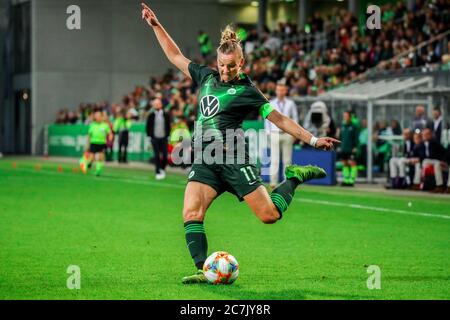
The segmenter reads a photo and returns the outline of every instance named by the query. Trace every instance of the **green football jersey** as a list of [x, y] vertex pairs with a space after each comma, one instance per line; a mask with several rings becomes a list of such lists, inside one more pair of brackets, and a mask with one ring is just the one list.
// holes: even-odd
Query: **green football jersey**
[[116, 133], [120, 133], [118, 132], [128, 130], [131, 128], [131, 121], [122, 117], [119, 117], [115, 119], [113, 127], [113, 131]]
[[111, 132], [110, 128], [108, 124], [104, 122], [92, 122], [89, 126], [88, 133], [89, 139], [90, 137], [90, 143], [93, 144], [106, 144], [107, 142], [107, 137], [110, 132]]
[[358, 130], [354, 123], [350, 122], [351, 123], [344, 123], [341, 125], [340, 132], [340, 137], [341, 143], [340, 147], [342, 152], [351, 153], [353, 149], [357, 147], [358, 145]]
[[[228, 82], [222, 82], [218, 72], [206, 66], [202, 66], [192, 61], [189, 65], [189, 71], [192, 79], [200, 88], [198, 99], [198, 117], [196, 126], [194, 132], [194, 140], [198, 139], [201, 133], [205, 145], [211, 140], [218, 141], [221, 136], [224, 142], [227, 129], [242, 129], [242, 124], [245, 118], [251, 113], [256, 111], [265, 119], [273, 109], [273, 108], [265, 97], [255, 86], [247, 75], [242, 72], [235, 80]], [[214, 139], [210, 139], [210, 135], [205, 136], [206, 130], [212, 130], [216, 132]]]

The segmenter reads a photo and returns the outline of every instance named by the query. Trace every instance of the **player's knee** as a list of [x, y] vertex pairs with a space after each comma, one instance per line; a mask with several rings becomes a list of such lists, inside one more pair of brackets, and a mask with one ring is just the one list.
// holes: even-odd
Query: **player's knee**
[[259, 216], [260, 220], [265, 224], [273, 224], [277, 222], [280, 218], [280, 215], [278, 211], [276, 210], [272, 210], [265, 212], [263, 215]]
[[263, 216], [265, 217], [261, 217], [260, 220], [265, 224], [273, 224], [277, 222], [278, 220], [278, 219], [272, 216]]
[[191, 221], [203, 221], [203, 216], [202, 212], [198, 210], [188, 209], [184, 209], [183, 212], [183, 218], [184, 222]]
[[262, 218], [261, 221], [265, 224], [273, 224], [278, 220], [271, 218], [273, 217], [269, 217], [265, 218]]

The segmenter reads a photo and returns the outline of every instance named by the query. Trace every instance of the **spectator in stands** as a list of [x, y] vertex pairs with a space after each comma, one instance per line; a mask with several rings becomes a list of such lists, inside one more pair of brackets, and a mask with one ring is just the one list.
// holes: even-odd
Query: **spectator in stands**
[[413, 121], [411, 129], [415, 132], [417, 131], [421, 131], [426, 128], [432, 128], [433, 126], [432, 122], [426, 115], [426, 111], [424, 106], [419, 104], [416, 108], [415, 113], [415, 118]]
[[351, 114], [350, 110], [343, 113], [343, 122], [339, 130], [339, 139], [341, 142], [340, 147], [339, 158], [343, 164], [343, 179], [342, 186], [353, 186], [356, 180], [357, 174], [357, 167], [355, 159], [358, 143], [358, 129], [352, 121]]
[[317, 137], [334, 136], [332, 131], [336, 131], [334, 127], [336, 126], [332, 122], [331, 117], [329, 116], [326, 104], [322, 101], [315, 101], [311, 106], [305, 117], [304, 124], [304, 128], [310, 132]]
[[168, 138], [170, 134], [170, 114], [163, 109], [163, 104], [160, 98], [153, 99], [152, 105], [154, 110], [149, 115], [147, 120], [146, 129], [147, 134], [150, 138], [153, 149], [156, 169], [156, 180], [162, 180], [166, 177], [165, 169], [168, 159]]
[[127, 163], [127, 151], [129, 140], [129, 131], [132, 125], [131, 118], [131, 114], [127, 112], [125, 108], [122, 108], [117, 111], [117, 116], [114, 122], [113, 128], [114, 134], [118, 135], [118, 143], [119, 147], [118, 154], [118, 163]]
[[440, 109], [439, 107], [435, 107], [433, 110], [433, 115], [432, 113], [433, 121], [433, 136], [435, 140], [439, 143], [441, 143], [441, 138], [443, 126], [442, 118], [442, 114]]
[[78, 121], [78, 116], [76, 112], [70, 111], [67, 114], [66, 120], [66, 124], [76, 124]]
[[180, 110], [179, 114], [172, 119], [174, 119], [171, 128], [169, 140], [169, 163], [172, 165], [178, 165], [185, 169], [189, 169], [192, 162], [191, 153], [192, 155], [193, 151], [191, 147], [191, 136], [187, 122], [181, 110]]
[[408, 188], [412, 190], [420, 190], [422, 161], [425, 157], [425, 149], [422, 138], [422, 134], [419, 132], [413, 133], [413, 139], [414, 145], [411, 157], [408, 162], [409, 166], [409, 173], [408, 178], [412, 181]]
[[201, 29], [198, 33], [198, 37], [197, 39], [199, 46], [201, 55], [205, 60], [208, 59], [211, 54], [212, 50], [212, 44], [210, 38], [208, 34], [202, 30]]
[[197, 110], [198, 99], [196, 95], [189, 95], [187, 99], [186, 104], [183, 111], [184, 117], [188, 126], [190, 132], [193, 132], [194, 128], [194, 124], [197, 118]]
[[[265, 129], [270, 138], [271, 148], [270, 183], [271, 188], [275, 188], [279, 181], [278, 177], [279, 172], [280, 154], [282, 158], [284, 168], [292, 163], [292, 157], [294, 138], [290, 135], [284, 132], [283, 132], [269, 121], [265, 121]], [[269, 102], [277, 111], [298, 123], [298, 114], [297, 107], [294, 101], [287, 97], [288, 92], [288, 88], [285, 81], [279, 81], [276, 87], [276, 97]], [[284, 172], [283, 168], [282, 172]]]
[[105, 161], [109, 162], [113, 160], [113, 150], [114, 142], [113, 125], [110, 120], [108, 116], [107, 111], [103, 108], [107, 106], [105, 104], [101, 104], [102, 107], [99, 109], [102, 113], [103, 121], [107, 126], [108, 124], [110, 134], [108, 135], [106, 143], [105, 156]]
[[[247, 55], [247, 64], [244, 69], [251, 76], [255, 83], [266, 96], [274, 96], [277, 81], [285, 78], [290, 88], [290, 96], [317, 95], [331, 89], [348, 83], [362, 76], [365, 71], [375, 66], [381, 70], [388, 70], [429, 65], [442, 61], [442, 68], [450, 70], [450, 41], [445, 49], [445, 41], [436, 41], [401, 57], [398, 61], [386, 61], [398, 54], [403, 53], [449, 29], [448, 12], [450, 5], [449, 1], [433, 1], [424, 6], [425, 1], [419, 0], [415, 10], [407, 12], [404, 0], [382, 7], [385, 21], [381, 30], [368, 32], [359, 28], [357, 17], [345, 9], [335, 10], [327, 17], [317, 12], [310, 14], [308, 35], [291, 23], [280, 23], [278, 29], [271, 32], [266, 27], [263, 35], [258, 33], [256, 29], [250, 30], [244, 44]], [[134, 90], [123, 97], [123, 106], [130, 111], [135, 121], [146, 121], [150, 107], [149, 102], [155, 98], [160, 98], [164, 106], [168, 106], [170, 102], [182, 107], [184, 115], [188, 120], [188, 126], [192, 129], [197, 110], [197, 102], [189, 102], [195, 96], [195, 88], [191, 80], [177, 72], [171, 70], [159, 76], [153, 76], [147, 86], [137, 86]], [[92, 120], [92, 113], [97, 107], [109, 109], [108, 102], [82, 103], [78, 109], [78, 117], [81, 123], [89, 124]], [[76, 122], [74, 117], [69, 117], [68, 110], [61, 110], [57, 117], [56, 123], [71, 123]], [[425, 125], [418, 121], [418, 130], [426, 127], [433, 128], [433, 124]], [[203, 36], [199, 44], [206, 43]], [[211, 61], [210, 66], [215, 67], [215, 61]], [[331, 119], [330, 127], [334, 124]], [[326, 33], [323, 38], [321, 32]]]
[[[391, 121], [391, 124], [390, 129], [393, 135], [402, 135], [402, 129], [400, 125], [399, 121], [394, 119], [394, 120]], [[411, 141], [412, 139], [412, 133], [411, 135]], [[404, 134], [404, 131], [403, 132]]]
[[376, 134], [376, 155], [375, 162], [379, 167], [380, 172], [383, 173], [385, 164], [388, 160], [391, 154], [391, 146], [385, 138], [392, 135], [391, 128], [387, 127], [387, 123], [384, 119], [378, 122]]
[[450, 41], [448, 41], [447, 46], [447, 53], [443, 55], [441, 59], [442, 61], [443, 66], [443, 70], [450, 70]]
[[[450, 167], [450, 143], [447, 147], [446, 152], [446, 159], [447, 167]], [[447, 187], [445, 193], [450, 194], [450, 172], [449, 172], [447, 180]]]
[[368, 134], [367, 123], [367, 119], [362, 119], [361, 124], [361, 125], [358, 136], [358, 144], [356, 156], [356, 162], [361, 165], [367, 167], [367, 145], [369, 137]]
[[58, 124], [66, 124], [67, 122], [67, 111], [65, 108], [64, 110], [60, 110], [57, 114], [57, 115], [55, 123]]
[[400, 157], [393, 157], [389, 160], [390, 176], [390, 182], [391, 180], [390, 188], [397, 189], [402, 189], [407, 186], [406, 171], [407, 166], [410, 162], [410, 160], [413, 156], [414, 145], [413, 136], [411, 129], [407, 128], [403, 130], [403, 155]]
[[[436, 187], [430, 191], [438, 193], [444, 192], [445, 188], [443, 184], [443, 167], [447, 168], [445, 161], [444, 163], [445, 155], [445, 150], [433, 137], [433, 130], [427, 128], [422, 131], [422, 136], [424, 148], [425, 158], [422, 163], [422, 175], [426, 180], [429, 175], [427, 166], [433, 167], [434, 171], [435, 183]], [[425, 189], [429, 188], [426, 185]]]

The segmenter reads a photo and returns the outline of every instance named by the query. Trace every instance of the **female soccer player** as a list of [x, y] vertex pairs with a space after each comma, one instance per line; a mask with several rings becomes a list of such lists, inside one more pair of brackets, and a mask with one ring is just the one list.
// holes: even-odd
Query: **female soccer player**
[[[261, 115], [292, 136], [317, 148], [328, 150], [340, 141], [331, 138], [317, 138], [290, 119], [273, 109], [261, 92], [255, 87], [247, 75], [241, 72], [244, 62], [243, 52], [235, 32], [229, 26], [223, 31], [220, 45], [217, 49], [218, 72], [207, 67], [199, 65], [186, 58], [158, 20], [155, 14], [146, 4], [142, 3], [142, 17], [152, 28], [161, 47], [169, 61], [197, 84], [200, 88], [199, 97], [199, 115], [197, 123], [204, 129], [212, 128], [224, 134], [227, 129], [240, 129], [244, 119], [250, 112], [258, 110]], [[244, 164], [221, 164], [193, 163], [185, 190], [183, 214], [187, 245], [197, 270], [196, 274], [182, 278], [184, 284], [207, 282], [202, 270], [203, 264], [207, 257], [207, 241], [203, 224], [206, 211], [216, 197], [225, 191], [235, 194], [241, 201], [245, 201], [254, 213], [263, 223], [271, 224], [280, 219], [292, 200], [296, 187], [305, 181], [326, 176], [326, 172], [321, 168], [314, 166], [288, 166], [285, 171], [286, 180], [273, 190], [270, 195], [263, 185], [256, 166], [250, 163], [246, 152]], [[194, 141], [198, 136], [194, 131]]]
[[79, 160], [80, 167], [83, 173], [87, 173], [87, 172], [95, 158], [96, 164], [96, 170], [95, 172], [96, 176], [100, 176], [104, 166], [106, 145], [107, 141], [112, 138], [112, 133], [108, 124], [104, 120], [104, 116], [101, 111], [94, 111], [94, 121], [89, 125], [88, 134], [87, 145], [89, 145], [89, 148], [87, 156], [85, 155]]

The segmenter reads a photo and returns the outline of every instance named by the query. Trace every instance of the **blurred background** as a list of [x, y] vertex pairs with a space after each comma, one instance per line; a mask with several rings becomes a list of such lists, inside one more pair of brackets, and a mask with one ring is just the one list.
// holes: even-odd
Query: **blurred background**
[[[366, 179], [373, 180], [375, 175], [386, 172], [390, 157], [395, 155], [404, 127], [414, 129], [416, 117], [425, 117], [425, 127], [440, 117], [442, 125], [437, 138], [445, 149], [449, 145], [448, 123], [450, 88], [450, 67], [449, 44], [450, 2], [445, 0], [370, 1], [280, 0], [249, 1], [245, 0], [154, 0], [149, 3], [164, 26], [188, 58], [215, 67], [215, 52], [221, 31], [229, 22], [234, 24], [242, 42], [246, 57], [245, 71], [269, 99], [275, 96], [276, 83], [282, 79], [289, 87], [288, 95], [296, 102], [299, 117], [298, 122], [313, 131], [323, 125], [321, 117], [311, 119], [312, 107], [318, 100], [323, 108], [319, 112], [331, 119], [325, 134], [336, 135], [345, 111], [350, 110], [355, 123], [359, 126], [359, 160]], [[85, 126], [91, 122], [93, 110], [102, 110], [111, 124], [120, 113], [133, 122], [128, 149], [131, 160], [147, 161], [152, 152], [143, 128], [155, 98], [163, 100], [164, 109], [170, 112], [173, 128], [186, 128], [187, 135], [191, 132], [197, 111], [196, 89], [191, 81], [172, 68], [162, 52], [151, 29], [141, 20], [140, 1], [128, 0], [80, 0], [75, 3], [80, 9], [80, 29], [70, 30], [67, 25], [74, 15], [66, 10], [74, 2], [63, 0], [0, 0], [0, 46], [1, 50], [0, 79], [0, 152], [4, 154], [31, 155], [80, 156], [84, 148]], [[376, 3], [381, 9], [381, 30], [367, 30], [367, 6]], [[113, 160], [117, 142], [113, 141], [109, 160]], [[247, 120], [261, 122], [257, 114]], [[417, 113], [423, 106], [425, 114]]]

